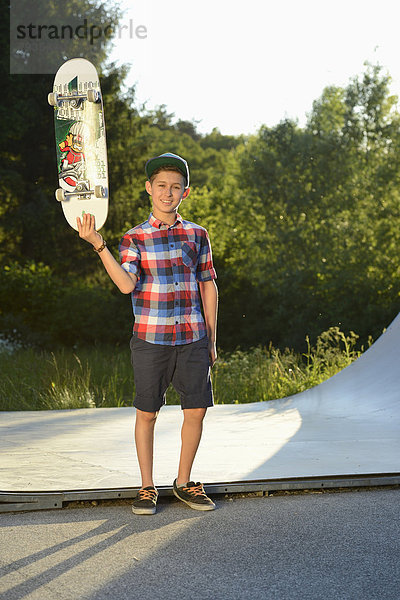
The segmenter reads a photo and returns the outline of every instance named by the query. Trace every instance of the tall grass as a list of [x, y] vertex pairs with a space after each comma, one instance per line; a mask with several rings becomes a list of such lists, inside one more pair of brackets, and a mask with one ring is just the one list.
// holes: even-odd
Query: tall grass
[[13, 352], [0, 352], [1, 371], [0, 384], [0, 410], [34, 410], [107, 407], [131, 405], [134, 395], [133, 375], [129, 360], [129, 351], [116, 350], [112, 348], [97, 348], [93, 349], [82, 349], [77, 353], [64, 349], [52, 353], [38, 352], [31, 349], [20, 349]]
[[[0, 410], [35, 410], [131, 406], [134, 396], [134, 384], [129, 349], [101, 348], [82, 349], [75, 352], [64, 349], [49, 353], [19, 348], [13, 349], [4, 345], [0, 349]], [[221, 353], [212, 373], [215, 403], [220, 404], [245, 403], [285, 397], [315, 386], [347, 366], [361, 354], [364, 349], [356, 350], [357, 335], [352, 332], [347, 336], [334, 326], [319, 336], [315, 346], [311, 347], [307, 337], [307, 352], [302, 355], [287, 349], [283, 352], [270, 346], [266, 348], [259, 347], [246, 351], [238, 350], [230, 354]], [[179, 396], [171, 386], [167, 393], [167, 404], [179, 404]]]
[[[347, 336], [336, 327], [332, 327], [318, 337], [316, 344], [313, 348], [307, 336], [307, 352], [303, 354], [295, 353], [291, 350], [287, 349], [283, 352], [275, 348], [270, 344], [268, 348], [257, 347], [247, 352], [237, 351], [230, 355], [222, 355], [214, 368], [213, 379], [213, 386], [216, 402], [220, 404], [237, 403], [244, 403], [276, 399], [292, 395], [313, 387], [337, 373], [344, 368], [349, 365], [361, 355], [364, 349], [356, 350], [358, 336], [352, 332]], [[370, 338], [368, 346], [373, 342]]]

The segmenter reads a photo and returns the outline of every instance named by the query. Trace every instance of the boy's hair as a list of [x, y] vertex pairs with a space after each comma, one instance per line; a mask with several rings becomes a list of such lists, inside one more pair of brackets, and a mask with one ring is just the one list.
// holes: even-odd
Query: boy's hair
[[181, 175], [183, 179], [185, 186], [185, 178], [183, 174], [178, 168], [173, 165], [165, 165], [160, 167], [154, 171], [149, 179], [150, 183], [152, 184], [157, 174], [158, 174], [163, 171], [170, 171], [175, 172]]

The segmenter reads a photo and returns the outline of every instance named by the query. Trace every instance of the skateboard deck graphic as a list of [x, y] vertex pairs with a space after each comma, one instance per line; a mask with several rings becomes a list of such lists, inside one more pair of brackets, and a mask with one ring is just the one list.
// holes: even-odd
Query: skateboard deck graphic
[[48, 101], [54, 108], [55, 133], [59, 188], [55, 192], [56, 199], [60, 201], [66, 219], [70, 226], [77, 230], [76, 218], [86, 213], [95, 215], [96, 229], [100, 229], [106, 221], [108, 210], [108, 173], [104, 115], [99, 79], [94, 65], [85, 59], [77, 58], [66, 61], [56, 73], [52, 92], [48, 97]]

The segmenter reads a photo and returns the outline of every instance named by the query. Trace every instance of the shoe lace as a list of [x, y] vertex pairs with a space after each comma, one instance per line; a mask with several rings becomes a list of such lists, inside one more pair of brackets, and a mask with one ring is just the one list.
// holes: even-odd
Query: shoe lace
[[206, 496], [204, 489], [202, 484], [198, 482], [192, 485], [182, 488], [186, 491], [192, 495], [197, 496]]
[[142, 500], [148, 500], [146, 499], [153, 500], [157, 495], [157, 493], [155, 489], [143, 489], [143, 488], [139, 490], [138, 495], [139, 499]]

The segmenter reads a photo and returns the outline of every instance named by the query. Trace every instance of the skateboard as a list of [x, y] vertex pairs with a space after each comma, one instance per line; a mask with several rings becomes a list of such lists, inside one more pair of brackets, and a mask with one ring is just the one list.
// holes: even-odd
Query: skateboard
[[92, 63], [82, 58], [74, 58], [63, 63], [56, 73], [52, 92], [48, 94], [48, 102], [54, 109], [55, 136], [59, 186], [55, 193], [56, 199], [60, 202], [66, 219], [70, 226], [77, 230], [76, 219], [86, 213], [95, 215], [96, 229], [100, 229], [106, 221], [108, 210], [108, 173], [104, 113], [99, 79], [96, 69]]

